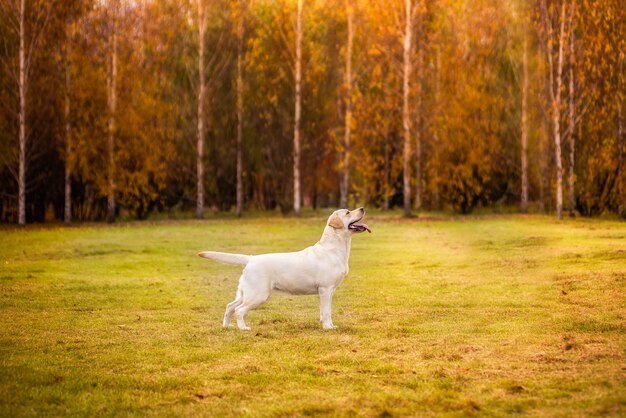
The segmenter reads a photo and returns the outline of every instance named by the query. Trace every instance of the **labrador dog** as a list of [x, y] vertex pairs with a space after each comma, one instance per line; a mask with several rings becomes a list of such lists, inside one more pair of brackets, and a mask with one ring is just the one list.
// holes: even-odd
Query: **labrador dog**
[[328, 219], [322, 237], [316, 244], [298, 252], [248, 255], [206, 251], [197, 254], [201, 257], [230, 264], [237, 264], [246, 266], [240, 278], [235, 300], [227, 305], [223, 321], [223, 327], [229, 327], [231, 317], [234, 312], [240, 330], [251, 330], [245, 323], [244, 317], [249, 310], [257, 307], [268, 299], [272, 290], [295, 295], [320, 294], [320, 319], [324, 329], [335, 329], [331, 317], [331, 303], [333, 293], [347, 275], [349, 268], [348, 264], [350, 252], [352, 234], [371, 230], [366, 224], [358, 222], [363, 218], [365, 211], [362, 207], [351, 211], [346, 209], [336, 210]]

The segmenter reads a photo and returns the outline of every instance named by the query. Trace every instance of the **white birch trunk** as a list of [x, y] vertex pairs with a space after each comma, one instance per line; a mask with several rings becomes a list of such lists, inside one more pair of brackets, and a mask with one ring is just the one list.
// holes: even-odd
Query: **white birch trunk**
[[348, 0], [347, 11], [348, 34], [346, 56], [346, 73], [345, 77], [346, 89], [344, 142], [344, 152], [342, 168], [342, 175], [340, 185], [340, 200], [339, 207], [344, 208], [348, 207], [349, 184], [350, 166], [350, 149], [351, 133], [352, 101], [351, 93], [352, 85], [352, 56], [353, 34], [353, 4]]
[[542, 120], [541, 125], [541, 134], [538, 145], [539, 157], [538, 161], [540, 165], [540, 180], [538, 185], [539, 203], [540, 210], [545, 213], [547, 208], [546, 205], [546, 192], [549, 188], [549, 180], [550, 176], [547, 158], [548, 151], [547, 146], [550, 140], [550, 132], [549, 121], [545, 120]]
[[296, 43], [295, 78], [295, 110], [294, 133], [293, 155], [294, 199], [294, 210], [295, 216], [300, 216], [301, 212], [301, 208], [300, 159], [300, 134], [301, 112], [301, 62], [302, 58], [301, 54], [302, 34], [302, 0], [297, 0], [297, 7]]
[[618, 99], [618, 144], [618, 185], [619, 203], [618, 212], [622, 217], [626, 217], [626, 187], [624, 183], [626, 182], [626, 174], [624, 171], [624, 159], [625, 147], [623, 111], [623, 106], [619, 95], [617, 95]]
[[618, 206], [618, 212], [621, 217], [626, 217], [626, 179], [624, 155], [626, 146], [624, 125], [623, 102], [623, 93], [624, 61], [622, 57], [619, 63], [618, 84], [618, 94], [615, 95], [617, 102], [617, 114], [618, 132], [617, 136], [618, 156]]
[[527, 154], [528, 142], [528, 124], [527, 120], [528, 84], [528, 45], [527, 34], [524, 32], [522, 63], [522, 93], [521, 116], [521, 198], [520, 209], [522, 213], [527, 213], [528, 209], [528, 158]]
[[415, 200], [415, 210], [420, 211], [422, 204], [422, 126], [421, 121], [423, 86], [423, 49], [420, 45], [418, 52], [417, 61], [417, 69], [418, 73], [417, 84], [416, 115], [415, 142], [416, 173], [415, 177], [416, 181]]
[[[384, 139], [384, 173], [383, 194], [384, 192], [383, 207], [384, 210], [389, 210], [390, 204], [390, 162], [389, 125], [389, 121], [387, 117], [383, 117], [382, 120], [384, 132], [383, 131]], [[385, 77], [384, 86], [384, 93], [385, 111], [390, 108], [389, 101], [390, 101], [389, 86], [389, 81], [387, 77]]]
[[204, 184], [203, 180], [204, 174], [203, 166], [204, 146], [204, 108], [205, 80], [204, 57], [206, 21], [204, 15], [203, 4], [203, 0], [197, 0], [198, 14], [198, 74], [199, 78], [198, 93], [197, 130], [197, 188], [196, 211], [196, 217], [200, 219], [204, 216]]
[[[555, 146], [556, 180], [556, 214], [558, 219], [562, 219], [563, 211], [563, 177], [560, 121], [562, 77], [563, 63], [563, 46], [565, 34], [565, 0], [564, 0], [561, 6], [560, 21], [560, 29], [558, 41], [558, 59], [556, 71], [556, 82], [555, 75], [553, 52], [554, 35], [550, 24], [548, 32], [548, 46], [547, 50], [548, 54], [550, 82], [550, 91], [552, 104], [553, 130], [553, 139]], [[544, 2], [541, 3], [545, 13], [546, 20], [549, 24], [549, 18], [547, 9]]]
[[[434, 116], [435, 122], [432, 128], [433, 132], [433, 156], [436, 161], [438, 159], [440, 146], [439, 141], [438, 124], [437, 120], [439, 117], [440, 107], [441, 63], [441, 53], [439, 48], [435, 46], [435, 59], [434, 92], [433, 94], [434, 98]], [[433, 175], [433, 206], [437, 209], [441, 208], [440, 177], [438, 169], [435, 169]]]
[[574, 170], [575, 166], [575, 120], [576, 114], [574, 69], [576, 64], [575, 59], [574, 19], [575, 3], [573, 0], [571, 6], [571, 13], [569, 23], [570, 27], [569, 46], [569, 130], [569, 162], [568, 185], [568, 207], [569, 217], [575, 217], [575, 174]]
[[237, 25], [238, 50], [237, 63], [237, 146], [236, 169], [236, 216], [240, 217], [242, 213], [243, 203], [243, 186], [242, 173], [243, 169], [242, 165], [243, 141], [243, 68], [244, 50], [243, 45], [244, 39], [244, 0], [239, 0], [239, 13]]
[[107, 78], [108, 96], [108, 109], [109, 113], [108, 124], [108, 185], [107, 208], [107, 222], [112, 223], [115, 221], [115, 212], [116, 208], [115, 197], [115, 121], [116, 106], [117, 62], [117, 9], [114, 11], [115, 15], [113, 18], [112, 27], [110, 35], [110, 65]]
[[24, 26], [25, 12], [25, 0], [20, 0], [19, 29], [19, 122], [19, 156], [18, 189], [18, 225], [25, 225], [26, 221], [25, 206], [25, 193], [26, 185], [25, 181], [26, 161], [26, 99], [27, 81], [25, 61], [25, 30]]
[[[557, 69], [557, 74], [555, 90], [555, 97], [552, 102], [553, 118], [554, 156], [556, 163], [556, 217], [563, 220], [563, 163], [561, 157], [561, 86], [563, 83], [563, 33], [566, 32], [562, 29], [559, 38], [559, 61]], [[561, 22], [561, 28], [566, 27], [564, 18]], [[565, 10], [565, 3], [562, 8]]]
[[562, 145], [560, 119], [562, 78], [563, 64], [563, 55], [565, 31], [565, 1], [562, 2], [561, 18], [560, 22], [561, 26], [559, 36], [559, 46], [557, 72], [556, 84], [553, 99], [553, 137], [555, 144], [555, 156], [557, 175], [556, 179], [557, 183], [556, 198], [556, 210], [558, 219], [562, 219], [563, 215], [563, 180], [562, 155]]
[[405, 0], [406, 13], [405, 32], [404, 36], [403, 55], [403, 112], [402, 116], [404, 136], [403, 163], [403, 198], [404, 216], [411, 216], [410, 176], [411, 141], [410, 124], [409, 91], [410, 87], [409, 80], [411, 72], [411, 45], [412, 23], [411, 0]]
[[384, 141], [384, 185], [383, 189], [384, 191], [383, 210], [389, 210], [390, 202], [390, 195], [389, 197], [390, 189], [389, 185], [390, 181], [390, 168], [389, 135], [389, 130], [385, 128]]

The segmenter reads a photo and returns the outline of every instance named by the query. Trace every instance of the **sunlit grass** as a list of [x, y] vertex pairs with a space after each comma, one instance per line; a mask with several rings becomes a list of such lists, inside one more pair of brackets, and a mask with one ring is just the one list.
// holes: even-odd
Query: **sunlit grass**
[[542, 216], [495, 216], [451, 219], [439, 214], [405, 221], [396, 214], [367, 216], [374, 233], [354, 236], [350, 274], [335, 295], [333, 321], [340, 329], [328, 332], [320, 329], [317, 297], [273, 296], [267, 304], [247, 315], [252, 331], [223, 330], [220, 325], [226, 302], [232, 301], [240, 269], [197, 258], [195, 252], [208, 249], [249, 253], [298, 250], [317, 241], [324, 223], [321, 211], [299, 219], [257, 215], [240, 220], [226, 219], [145, 222], [105, 226], [8, 228], [0, 233], [0, 415], [190, 415], [223, 416], [330, 415], [387, 416], [428, 415], [504, 415], [519, 413], [548, 416], [623, 415], [626, 411], [624, 314], [626, 267], [626, 223], [580, 219], [561, 222]]

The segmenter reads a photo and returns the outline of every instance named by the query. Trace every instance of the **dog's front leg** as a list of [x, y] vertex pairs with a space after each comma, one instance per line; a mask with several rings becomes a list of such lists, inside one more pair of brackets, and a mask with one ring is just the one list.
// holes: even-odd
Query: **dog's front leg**
[[332, 295], [333, 297], [334, 288], [319, 288], [320, 302], [320, 320], [322, 323], [324, 329], [332, 329], [336, 328], [332, 322], [331, 313]]

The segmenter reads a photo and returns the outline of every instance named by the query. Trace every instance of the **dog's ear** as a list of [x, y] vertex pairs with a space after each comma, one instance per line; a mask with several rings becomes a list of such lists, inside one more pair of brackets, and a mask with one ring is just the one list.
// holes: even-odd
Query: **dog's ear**
[[344, 224], [343, 223], [340, 219], [338, 215], [335, 212], [330, 218], [328, 222], [328, 225], [336, 229], [340, 229], [344, 228]]

